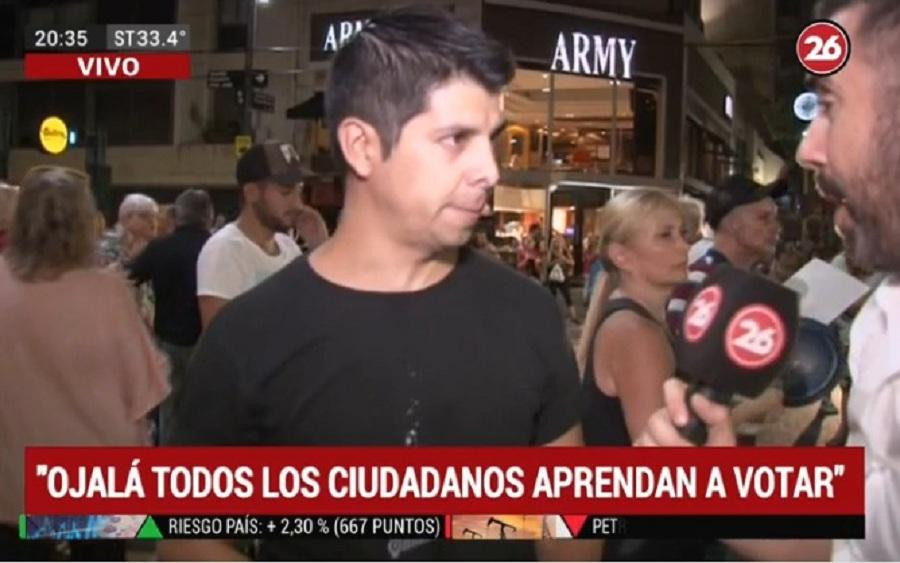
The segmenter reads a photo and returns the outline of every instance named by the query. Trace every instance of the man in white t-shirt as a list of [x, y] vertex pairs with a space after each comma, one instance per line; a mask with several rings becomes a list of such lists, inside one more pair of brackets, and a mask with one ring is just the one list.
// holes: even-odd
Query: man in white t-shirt
[[204, 330], [218, 312], [227, 302], [253, 287], [300, 255], [300, 249], [287, 233], [292, 225], [292, 218], [301, 206], [300, 194], [303, 182], [309, 175], [303, 168], [293, 146], [287, 143], [267, 142], [252, 146], [238, 161], [236, 174], [242, 197], [242, 210], [236, 221], [225, 225], [206, 242], [198, 258], [197, 292], [202, 323]]

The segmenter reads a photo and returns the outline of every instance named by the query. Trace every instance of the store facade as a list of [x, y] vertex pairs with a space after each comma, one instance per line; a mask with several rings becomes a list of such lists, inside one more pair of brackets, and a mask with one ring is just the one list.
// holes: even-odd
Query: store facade
[[[700, 31], [687, 17], [652, 19], [627, 16], [556, 2], [525, 0], [459, 0], [427, 3], [446, 7], [510, 47], [519, 67], [504, 99], [508, 127], [494, 144], [502, 175], [493, 200], [496, 235], [509, 239], [518, 237], [534, 223], [569, 237], [575, 249], [576, 273], [581, 272], [583, 240], [598, 227], [598, 210], [616, 191], [650, 186], [679, 193], [687, 184], [708, 189], [703, 180], [685, 181], [691, 170], [727, 172], [734, 145], [734, 84], [727, 72], [699, 50], [684, 46]], [[314, 0], [308, 2], [310, 97], [323, 88], [329, 55], [384, 3], [364, 0], [345, 2]], [[311, 128], [308, 139], [313, 152], [322, 155], [327, 139], [320, 129]], [[707, 137], [720, 140], [709, 157], [689, 152], [705, 150]], [[701, 132], [694, 147], [688, 146], [689, 125]], [[689, 72], [689, 60], [698, 66]]]

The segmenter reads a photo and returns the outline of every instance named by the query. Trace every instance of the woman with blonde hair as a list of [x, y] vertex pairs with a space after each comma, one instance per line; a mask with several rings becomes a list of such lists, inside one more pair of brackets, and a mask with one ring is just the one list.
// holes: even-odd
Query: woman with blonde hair
[[[593, 293], [577, 350], [577, 357], [582, 376], [583, 403], [582, 422], [585, 444], [591, 446], [630, 446], [644, 429], [652, 413], [663, 406], [663, 382], [675, 374], [674, 356], [665, 322], [665, 307], [672, 289], [686, 280], [688, 243], [684, 239], [682, 210], [677, 199], [661, 191], [642, 189], [621, 193], [608, 202], [602, 211], [598, 261], [602, 261], [604, 269]], [[664, 542], [629, 541], [607, 541], [603, 559], [624, 559], [659, 560], [684, 555], [681, 548]]]
[[[644, 429], [652, 413], [663, 406], [663, 382], [675, 373], [674, 356], [665, 322], [666, 304], [673, 288], [686, 280], [688, 243], [684, 239], [682, 210], [678, 199], [661, 191], [642, 189], [621, 193], [608, 202], [600, 214], [599, 257], [604, 269], [593, 293], [577, 348], [577, 357], [582, 376], [583, 404], [582, 425], [586, 446], [629, 446]], [[627, 540], [605, 542], [603, 560], [628, 559], [651, 560], [703, 558], [702, 546], [687, 542]]]
[[[23, 179], [10, 231], [9, 247], [0, 258], [0, 379], [0, 474], [0, 553], [13, 559], [55, 559], [52, 543], [19, 541], [17, 520], [23, 512], [24, 448], [31, 445], [134, 446], [149, 442], [145, 416], [168, 392], [165, 366], [139, 316], [126, 280], [117, 273], [95, 269], [95, 209], [86, 174], [59, 166], [41, 166], [30, 169]], [[125, 556], [121, 545], [111, 542], [98, 547], [89, 542], [72, 545], [72, 558], [100, 559]]]
[[674, 373], [674, 359], [664, 322], [666, 304], [672, 289], [687, 278], [687, 246], [682, 234], [683, 222], [678, 200], [663, 192], [648, 189], [625, 192], [610, 200], [604, 208], [599, 253], [605, 268], [590, 302], [577, 352], [583, 383], [596, 405], [603, 406], [586, 412], [585, 437], [599, 445], [631, 445], [631, 437], [639, 435], [651, 413], [663, 405], [662, 382]]

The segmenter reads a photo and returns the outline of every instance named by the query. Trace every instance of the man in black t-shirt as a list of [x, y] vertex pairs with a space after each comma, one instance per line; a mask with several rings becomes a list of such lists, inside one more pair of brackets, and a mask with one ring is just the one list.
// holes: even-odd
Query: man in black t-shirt
[[[194, 357], [170, 443], [182, 445], [477, 446], [582, 445], [577, 407], [578, 379], [574, 359], [557, 306], [547, 293], [517, 273], [474, 252], [463, 250], [481, 216], [489, 211], [487, 194], [499, 178], [491, 141], [503, 124], [501, 90], [513, 77], [514, 66], [507, 49], [443, 11], [402, 11], [374, 18], [335, 55], [325, 105], [338, 166], [345, 174], [346, 195], [343, 215], [335, 233], [307, 258], [300, 258], [224, 308], [206, 332]], [[533, 559], [533, 545], [523, 542], [483, 542], [288, 541], [263, 543], [259, 553], [265, 559]], [[160, 555], [181, 558], [227, 558], [235, 554], [222, 541], [163, 544]], [[548, 555], [570, 559], [578, 554], [567, 552]]]
[[169, 363], [169, 378], [172, 391], [159, 407], [157, 436], [161, 435], [171, 423], [175, 405], [179, 399], [188, 362], [201, 332], [201, 322], [197, 299], [197, 262], [201, 249], [209, 237], [213, 216], [213, 207], [211, 199], [207, 192], [197, 189], [188, 189], [179, 194], [173, 207], [175, 211], [175, 228], [173, 232], [150, 242], [142, 253], [132, 262], [126, 265], [129, 278], [137, 285], [147, 282], [151, 283], [155, 299], [154, 322], [154, 333], [160, 347], [167, 356]]

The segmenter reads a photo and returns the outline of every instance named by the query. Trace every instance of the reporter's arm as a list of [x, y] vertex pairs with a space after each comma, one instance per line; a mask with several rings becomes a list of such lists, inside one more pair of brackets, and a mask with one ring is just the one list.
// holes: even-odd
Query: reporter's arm
[[[635, 446], [664, 447], [688, 447], [694, 445], [680, 435], [677, 427], [681, 427], [688, 423], [690, 416], [685, 400], [687, 384], [675, 378], [671, 378], [663, 384], [665, 407], [660, 409], [651, 416], [643, 433], [634, 443]], [[728, 409], [721, 405], [716, 404], [700, 394], [694, 394], [691, 398], [691, 405], [702, 421], [707, 424], [708, 436], [705, 446], [731, 447], [737, 444], [735, 435]]]
[[[658, 410], [651, 418], [646, 430], [634, 444], [638, 446], [657, 446], [668, 447], [693, 446], [681, 436], [676, 427], [687, 423], [689, 415], [685, 402], [686, 384], [673, 378], [664, 383], [664, 393], [666, 408]], [[797, 560], [831, 560], [831, 540], [758, 540], [735, 539], [722, 541], [728, 546], [747, 559], [780, 561]], [[709, 433], [706, 446], [736, 446], [736, 440], [727, 408], [713, 403], [701, 395], [693, 395], [691, 399], [692, 407], [697, 414], [707, 425]]]

